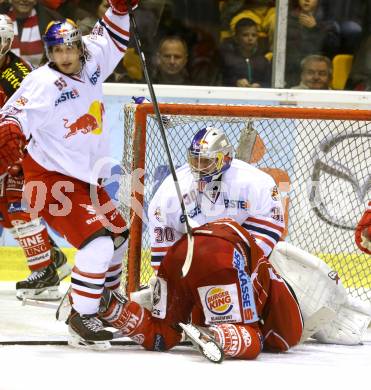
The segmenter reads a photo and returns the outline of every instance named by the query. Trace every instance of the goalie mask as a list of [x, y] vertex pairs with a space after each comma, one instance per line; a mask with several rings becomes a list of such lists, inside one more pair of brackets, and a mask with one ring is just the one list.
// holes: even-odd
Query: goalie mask
[[188, 160], [192, 173], [197, 181], [201, 180], [207, 183], [216, 180], [230, 167], [233, 156], [233, 148], [226, 136], [221, 130], [213, 127], [206, 127], [197, 132], [193, 138], [188, 153]]
[[13, 23], [11, 19], [6, 15], [0, 15], [0, 56], [2, 56], [6, 54], [10, 49], [11, 48], [14, 37], [14, 32]]
[[76, 24], [73, 20], [67, 18], [63, 20], [59, 21], [53, 21], [49, 23], [42, 38], [44, 43], [46, 54], [49, 61], [54, 61], [50, 55], [52, 46], [63, 45], [70, 46], [76, 43], [82, 52], [81, 54], [83, 58], [84, 52], [84, 48], [82, 40], [82, 35]]

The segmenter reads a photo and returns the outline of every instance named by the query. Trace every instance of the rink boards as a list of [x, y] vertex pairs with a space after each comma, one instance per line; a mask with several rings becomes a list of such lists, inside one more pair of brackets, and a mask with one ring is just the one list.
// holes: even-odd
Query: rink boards
[[[320, 255], [321, 258], [325, 259], [331, 268], [332, 264], [346, 263], [346, 269], [353, 274], [358, 274], [358, 278], [348, 278], [344, 283], [345, 287], [350, 288], [357, 288], [362, 287], [366, 289], [371, 289], [371, 280], [364, 272], [364, 262], [366, 262], [366, 255], [353, 254], [334, 254]], [[0, 270], [0, 282], [5, 281], [18, 281], [28, 276], [29, 272], [26, 267], [23, 253], [21, 249], [16, 247], [0, 247], [0, 257], [1, 261]], [[69, 264], [73, 265], [74, 254], [76, 250], [72, 248], [63, 248], [64, 252], [67, 256]], [[147, 259], [142, 266], [150, 272], [149, 255], [149, 251], [145, 249], [142, 253], [142, 259]], [[351, 281], [355, 279], [357, 280], [352, 284]], [[146, 279], [141, 281], [145, 283]]]

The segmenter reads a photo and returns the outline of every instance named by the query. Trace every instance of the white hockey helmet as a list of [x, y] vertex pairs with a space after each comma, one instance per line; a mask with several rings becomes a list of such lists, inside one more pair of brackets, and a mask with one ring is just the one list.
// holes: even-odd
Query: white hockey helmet
[[0, 14], [0, 56], [2, 56], [6, 54], [11, 48], [14, 37], [14, 30], [13, 23], [9, 16], [2, 14]]
[[191, 170], [196, 180], [201, 180], [206, 182], [210, 182], [218, 179], [222, 173], [226, 171], [230, 167], [233, 156], [233, 147], [222, 130], [212, 127], [207, 127], [198, 131], [194, 136], [192, 140], [191, 145], [188, 151], [188, 161]]

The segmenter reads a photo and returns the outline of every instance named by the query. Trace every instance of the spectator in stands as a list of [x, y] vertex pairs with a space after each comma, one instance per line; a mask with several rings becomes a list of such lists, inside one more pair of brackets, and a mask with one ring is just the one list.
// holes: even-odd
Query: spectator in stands
[[362, 27], [364, 16], [368, 14], [371, 11], [369, 7], [369, 1], [361, 0], [336, 0], [336, 2], [328, 0], [321, 0], [321, 6], [324, 20], [326, 20], [334, 22], [339, 33], [341, 41], [338, 52], [344, 54], [353, 54], [358, 47], [362, 36]]
[[340, 38], [334, 22], [321, 20], [319, 16], [319, 0], [292, 0], [290, 4], [290, 9], [288, 18], [287, 35], [286, 75], [285, 76], [287, 88], [297, 84], [299, 80], [300, 70], [300, 64], [303, 58], [311, 54], [315, 54], [326, 55], [330, 57], [335, 53], [330, 53], [334, 48], [338, 48], [340, 43]]
[[35, 67], [39, 65], [44, 53], [44, 49], [41, 37], [44, 32], [47, 25], [50, 21], [61, 19], [61, 15], [42, 5], [36, 0], [11, 0], [11, 7], [8, 13], [13, 22], [15, 34], [13, 44], [12, 50], [16, 55], [21, 56], [29, 62]]
[[309, 55], [302, 60], [301, 65], [301, 80], [299, 85], [292, 87], [294, 89], [331, 89], [332, 75], [332, 64], [331, 60], [327, 57], [319, 55]]
[[230, 18], [229, 26], [232, 36], [235, 32], [235, 27], [239, 20], [246, 18], [254, 20], [258, 27], [259, 40], [265, 44], [267, 49], [271, 49], [273, 45], [274, 32], [275, 26], [275, 0], [253, 0], [237, 1], [231, 0], [233, 1], [227, 1], [222, 10], [222, 26], [226, 24], [226, 21]]
[[371, 34], [362, 41], [356, 53], [355, 53], [351, 71], [348, 78], [345, 88], [349, 90], [366, 91], [371, 91]]
[[192, 84], [197, 85], [219, 85], [221, 81], [220, 76], [218, 51], [220, 31], [218, 2], [214, 0], [166, 0], [166, 2], [158, 31], [158, 41], [167, 36], [176, 35], [181, 36], [187, 44], [188, 50], [188, 60], [187, 67], [188, 71], [191, 76]]
[[177, 84], [184, 85], [191, 84], [191, 80], [187, 70], [188, 50], [186, 42], [180, 36], [169, 36], [162, 39], [158, 47], [157, 56], [157, 62], [152, 77], [152, 82], [160, 84]]
[[221, 58], [221, 65], [223, 77], [223, 85], [229, 86], [246, 87], [270, 87], [272, 69], [270, 61], [265, 56], [265, 52], [258, 44], [258, 26], [251, 18], [244, 18], [239, 20], [235, 27], [235, 33], [233, 37], [225, 39], [222, 43], [220, 48]]

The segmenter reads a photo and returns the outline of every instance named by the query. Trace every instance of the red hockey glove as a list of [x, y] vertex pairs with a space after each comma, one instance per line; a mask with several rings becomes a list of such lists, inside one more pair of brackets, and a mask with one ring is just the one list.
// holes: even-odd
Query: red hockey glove
[[128, 13], [128, 3], [131, 4], [132, 9], [134, 10], [137, 6], [139, 2], [139, 0], [108, 0], [109, 3], [112, 10], [114, 14], [119, 15], [124, 15]]
[[6, 172], [11, 167], [15, 164], [19, 164], [23, 156], [23, 151], [26, 144], [26, 139], [24, 135], [21, 131], [17, 123], [13, 121], [7, 120], [3, 120], [0, 124], [0, 175]]
[[371, 200], [368, 204], [368, 207], [362, 217], [357, 226], [355, 234], [355, 240], [358, 247], [367, 254], [371, 254]]

